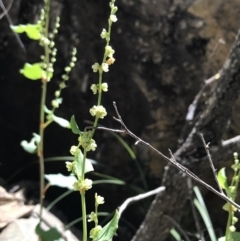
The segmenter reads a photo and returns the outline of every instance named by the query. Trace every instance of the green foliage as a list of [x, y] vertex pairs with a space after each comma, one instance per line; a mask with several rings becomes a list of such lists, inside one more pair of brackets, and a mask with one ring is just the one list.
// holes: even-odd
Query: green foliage
[[61, 239], [62, 235], [61, 234], [55, 227], [51, 228], [50, 229], [46, 231], [41, 228], [40, 224], [38, 224], [35, 230], [37, 235], [38, 234], [40, 238], [41, 236], [41, 241], [59, 241], [63, 240]]
[[46, 174], [44, 175], [46, 179], [47, 179], [51, 186], [57, 186], [62, 188], [66, 188], [70, 190], [73, 190], [73, 185], [71, 184], [77, 180], [75, 176], [71, 175], [69, 176], [65, 176], [59, 173], [60, 174]]
[[41, 64], [40, 63], [36, 63], [32, 65], [28, 63], [24, 64], [23, 70], [22, 68], [20, 71], [20, 73], [24, 75], [27, 78], [33, 80], [37, 80], [41, 79], [43, 75], [43, 71], [41, 67]]
[[39, 24], [26, 24], [28, 25], [24, 25], [10, 26], [13, 31], [17, 33], [23, 33], [25, 32], [30, 39], [35, 40], [40, 40], [41, 36], [41, 25]]
[[118, 223], [119, 219], [118, 211], [116, 210], [115, 214], [111, 221], [104, 226], [98, 235], [95, 239], [92, 240], [94, 241], [109, 241], [114, 235], [118, 227]]
[[[82, 167], [83, 169], [83, 163], [84, 157], [81, 151], [81, 150], [76, 154], [75, 158], [74, 163], [75, 161], [75, 165], [73, 171], [74, 169], [74, 173], [77, 177], [81, 177], [81, 176], [83, 172]], [[84, 173], [90, 172], [94, 170], [94, 169], [89, 159], [86, 159], [85, 162], [85, 168]]]
[[74, 114], [71, 118], [70, 123], [71, 129], [74, 134], [81, 134], [81, 132], [76, 122]]
[[174, 238], [176, 241], [182, 241], [181, 237], [177, 231], [175, 230], [177, 229], [172, 228], [170, 231], [170, 233]]
[[222, 188], [223, 189], [228, 190], [227, 179], [225, 171], [226, 168], [225, 167], [221, 169], [219, 170], [221, 171], [219, 171], [217, 176], [218, 180], [219, 183]]
[[217, 240], [213, 227], [209, 214], [202, 196], [200, 191], [199, 188], [195, 186], [193, 189], [196, 195], [197, 199], [194, 199], [194, 203], [198, 210], [205, 224], [205, 227], [207, 227], [207, 230], [209, 234], [211, 241], [215, 241]]

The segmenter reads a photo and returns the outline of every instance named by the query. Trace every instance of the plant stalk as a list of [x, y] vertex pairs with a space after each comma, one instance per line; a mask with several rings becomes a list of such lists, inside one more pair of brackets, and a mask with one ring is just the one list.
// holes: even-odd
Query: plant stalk
[[[38, 148], [39, 163], [40, 169], [40, 211], [39, 215], [40, 219], [40, 223], [41, 225], [42, 217], [43, 204], [44, 196], [44, 175], [45, 171], [44, 164], [44, 125], [45, 117], [44, 108], [46, 100], [47, 86], [48, 77], [49, 59], [49, 49], [48, 47], [45, 43], [44, 45], [45, 61], [47, 65], [46, 74], [46, 78], [42, 78], [42, 90], [40, 106], [40, 123], [39, 128], [40, 142]], [[50, 5], [50, 1], [52, 0], [48, 0], [46, 4], [45, 11], [45, 26], [44, 33], [43, 33], [46, 38], [48, 38], [49, 19]]]
[[84, 192], [80, 192], [81, 196], [81, 201], [82, 211], [83, 227], [83, 240], [81, 241], [87, 241], [87, 220], [86, 209], [85, 194], [85, 190]]

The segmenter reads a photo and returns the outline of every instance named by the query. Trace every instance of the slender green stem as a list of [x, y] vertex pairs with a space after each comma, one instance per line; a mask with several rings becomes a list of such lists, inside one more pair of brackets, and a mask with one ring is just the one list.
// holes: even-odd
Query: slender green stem
[[85, 147], [84, 149], [83, 158], [82, 170], [82, 174], [81, 177], [83, 181], [85, 178], [85, 168], [86, 158], [87, 152]]
[[95, 228], [98, 224], [98, 206], [99, 205], [95, 204], [95, 213], [96, 215]]
[[83, 192], [81, 193], [80, 191], [81, 197], [82, 211], [83, 227], [83, 240], [81, 241], [87, 241], [87, 222], [86, 207], [85, 196], [85, 192]]
[[[40, 169], [40, 215], [39, 213], [40, 218], [40, 222], [41, 224], [42, 216], [43, 205], [44, 195], [44, 172], [45, 174], [44, 165], [44, 123], [45, 119], [44, 108], [46, 100], [47, 86], [47, 79], [44, 78], [42, 80], [42, 90], [40, 106], [40, 123], [39, 128], [40, 142], [38, 148], [39, 163]], [[47, 39], [48, 35], [49, 19], [50, 1], [52, 0], [48, 0], [46, 4], [46, 6], [45, 11], [46, 9], [45, 18], [46, 18], [44, 35]], [[44, 45], [45, 59], [47, 66], [47, 72], [48, 72], [49, 62], [49, 50], [47, 45]], [[47, 78], [48, 78], [48, 73], [47, 74]]]

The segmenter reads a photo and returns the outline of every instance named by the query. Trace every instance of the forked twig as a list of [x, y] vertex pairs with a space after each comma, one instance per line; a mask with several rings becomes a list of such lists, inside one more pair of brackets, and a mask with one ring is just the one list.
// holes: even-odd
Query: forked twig
[[226, 196], [225, 194], [218, 191], [208, 184], [202, 180], [187, 168], [178, 163], [172, 153], [173, 152], [170, 152], [171, 158], [169, 158], [152, 146], [148, 143], [144, 141], [129, 130], [123, 121], [119, 113], [115, 102], [113, 102], [113, 105], [117, 114], [118, 118], [114, 117], [113, 118], [120, 123], [123, 128], [123, 130], [118, 130], [108, 129], [110, 128], [97, 127], [97, 129], [108, 130], [108, 131], [121, 132], [119, 133], [125, 132], [136, 140], [135, 144], [139, 144], [140, 143], [149, 148], [155, 152], [166, 160], [179, 170], [197, 182], [204, 186], [211, 191], [217, 195], [221, 198], [230, 203], [234, 206], [239, 210], [240, 210], [240, 205], [239, 205]]
[[212, 170], [217, 184], [220, 192], [223, 194], [224, 193], [221, 187], [217, 177], [217, 173], [212, 160], [209, 149], [209, 144], [211, 143], [206, 144], [205, 140], [202, 133], [200, 133], [200, 136], [202, 140], [203, 144], [207, 154], [207, 157], [208, 159]]

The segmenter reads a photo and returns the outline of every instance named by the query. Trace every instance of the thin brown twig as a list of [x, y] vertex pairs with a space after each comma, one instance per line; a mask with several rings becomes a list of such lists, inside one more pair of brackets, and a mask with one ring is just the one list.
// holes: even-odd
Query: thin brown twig
[[152, 146], [148, 143], [144, 141], [129, 130], [123, 121], [119, 113], [115, 102], [113, 102], [113, 105], [117, 114], [118, 118], [114, 117], [113, 117], [116, 121], [120, 123], [124, 130], [115, 130], [103, 127], [97, 127], [97, 129], [99, 129], [117, 132], [125, 132], [136, 140], [136, 144], [140, 143], [149, 148], [155, 152], [166, 160], [182, 172], [184, 173], [191, 178], [205, 187], [217, 195], [224, 200], [230, 203], [234, 206], [239, 210], [240, 210], [240, 205], [239, 205], [226, 196], [225, 194], [218, 191], [208, 184], [202, 180], [193, 173], [190, 170], [183, 166], [175, 160], [175, 158], [172, 153], [170, 158], [169, 158]]
[[202, 133], [200, 133], [200, 136], [202, 141], [207, 154], [207, 157], [209, 161], [210, 165], [214, 175], [214, 177], [218, 186], [219, 190], [222, 194], [224, 193], [221, 187], [217, 177], [217, 173], [213, 163], [209, 149], [209, 144], [211, 143], [206, 144], [205, 140]]

